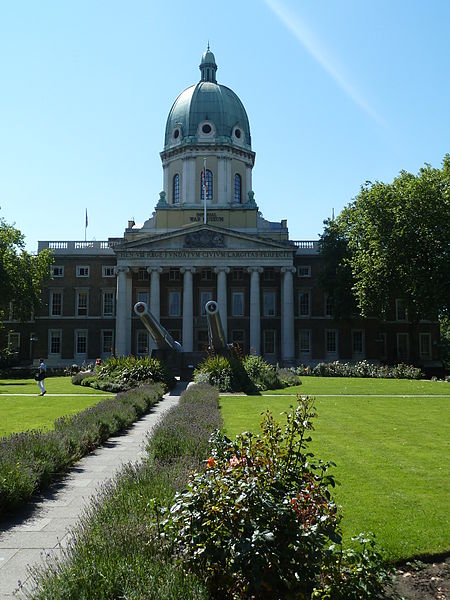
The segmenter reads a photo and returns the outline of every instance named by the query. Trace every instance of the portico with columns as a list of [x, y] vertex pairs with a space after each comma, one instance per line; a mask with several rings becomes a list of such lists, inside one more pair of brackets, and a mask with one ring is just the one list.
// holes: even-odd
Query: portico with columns
[[[265, 240], [209, 225], [194, 225], [179, 231], [163, 234], [156, 239], [151, 236], [127, 242], [116, 248], [117, 266], [116, 349], [119, 354], [132, 353], [133, 325], [139, 328], [139, 323], [133, 315], [132, 307], [137, 298], [134, 292], [133, 274], [148, 273], [149, 305], [152, 314], [170, 331], [174, 318], [167, 296], [174, 288], [167, 279], [175, 273], [180, 296], [180, 309], [178, 319], [181, 323], [181, 342], [184, 352], [198, 351], [202, 349], [198, 333], [206, 328], [206, 319], [202, 314], [201, 291], [207, 289], [213, 299], [217, 301], [226, 337], [231, 339], [235, 330], [244, 332], [242, 343], [244, 352], [265, 355], [262, 333], [266, 327], [275, 332], [276, 342], [272, 359], [287, 364], [294, 362], [294, 293], [292, 278], [295, 249], [272, 240]], [[275, 308], [265, 312], [263, 298], [268, 293], [279, 299], [272, 302]], [[264, 279], [264, 273], [271, 273], [270, 282]]]

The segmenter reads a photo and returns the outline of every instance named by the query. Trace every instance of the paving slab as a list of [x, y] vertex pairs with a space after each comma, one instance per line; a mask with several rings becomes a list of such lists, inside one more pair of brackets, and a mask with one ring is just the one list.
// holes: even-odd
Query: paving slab
[[124, 464], [138, 462], [146, 455], [144, 448], [148, 435], [166, 411], [177, 404], [181, 393], [187, 385], [181, 382], [146, 415], [129, 428], [124, 435], [111, 438], [102, 446], [80, 460], [61, 480], [54, 484], [39, 497], [28, 503], [20, 513], [0, 525], [0, 600], [23, 597], [22, 589], [30, 590], [32, 583], [30, 569], [55, 559], [61, 559], [64, 551], [71, 539], [71, 531], [101, 485], [110, 479], [122, 468]]

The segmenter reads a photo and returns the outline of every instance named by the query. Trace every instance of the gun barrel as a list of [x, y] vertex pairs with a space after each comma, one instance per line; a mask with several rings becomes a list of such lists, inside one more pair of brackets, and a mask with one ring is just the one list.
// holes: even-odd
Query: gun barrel
[[172, 337], [167, 331], [152, 314], [148, 309], [146, 302], [137, 302], [134, 306], [134, 311], [136, 315], [140, 317], [141, 321], [153, 338], [160, 349], [168, 350], [169, 349], [177, 351], [181, 351], [182, 349], [180, 343], [172, 339]]
[[225, 336], [220, 316], [218, 304], [216, 301], [212, 300], [205, 304], [205, 311], [207, 319], [210, 344], [214, 349], [216, 351], [228, 351], [228, 347]]

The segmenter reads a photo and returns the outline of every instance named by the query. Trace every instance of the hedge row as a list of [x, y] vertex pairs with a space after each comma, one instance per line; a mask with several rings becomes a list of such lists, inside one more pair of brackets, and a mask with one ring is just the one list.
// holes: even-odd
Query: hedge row
[[158, 384], [139, 388], [100, 402], [96, 405], [69, 417], [61, 417], [54, 422], [54, 430], [48, 431], [36, 430], [19, 433], [0, 438], [0, 520], [6, 512], [23, 503], [38, 491], [43, 489], [79, 459], [101, 444], [112, 435], [125, 429], [161, 399], [163, 392], [162, 386]]
[[312, 368], [308, 366], [302, 365], [294, 369], [297, 375], [301, 376], [310, 375], [324, 377], [355, 377], [378, 378], [414, 379], [416, 380], [425, 377], [420, 368], [402, 363], [393, 366], [372, 364], [365, 360], [355, 363], [340, 363], [338, 360], [330, 363], [320, 363]]

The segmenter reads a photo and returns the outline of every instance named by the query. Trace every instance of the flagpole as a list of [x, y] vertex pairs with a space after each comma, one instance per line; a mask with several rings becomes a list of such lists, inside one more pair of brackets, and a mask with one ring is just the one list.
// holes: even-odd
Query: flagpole
[[85, 244], [87, 240], [87, 232], [88, 220], [87, 207], [85, 210], [85, 240]]
[[204, 224], [208, 223], [207, 222], [207, 218], [206, 199], [206, 158], [204, 158], [203, 173], [203, 191], [204, 211]]

